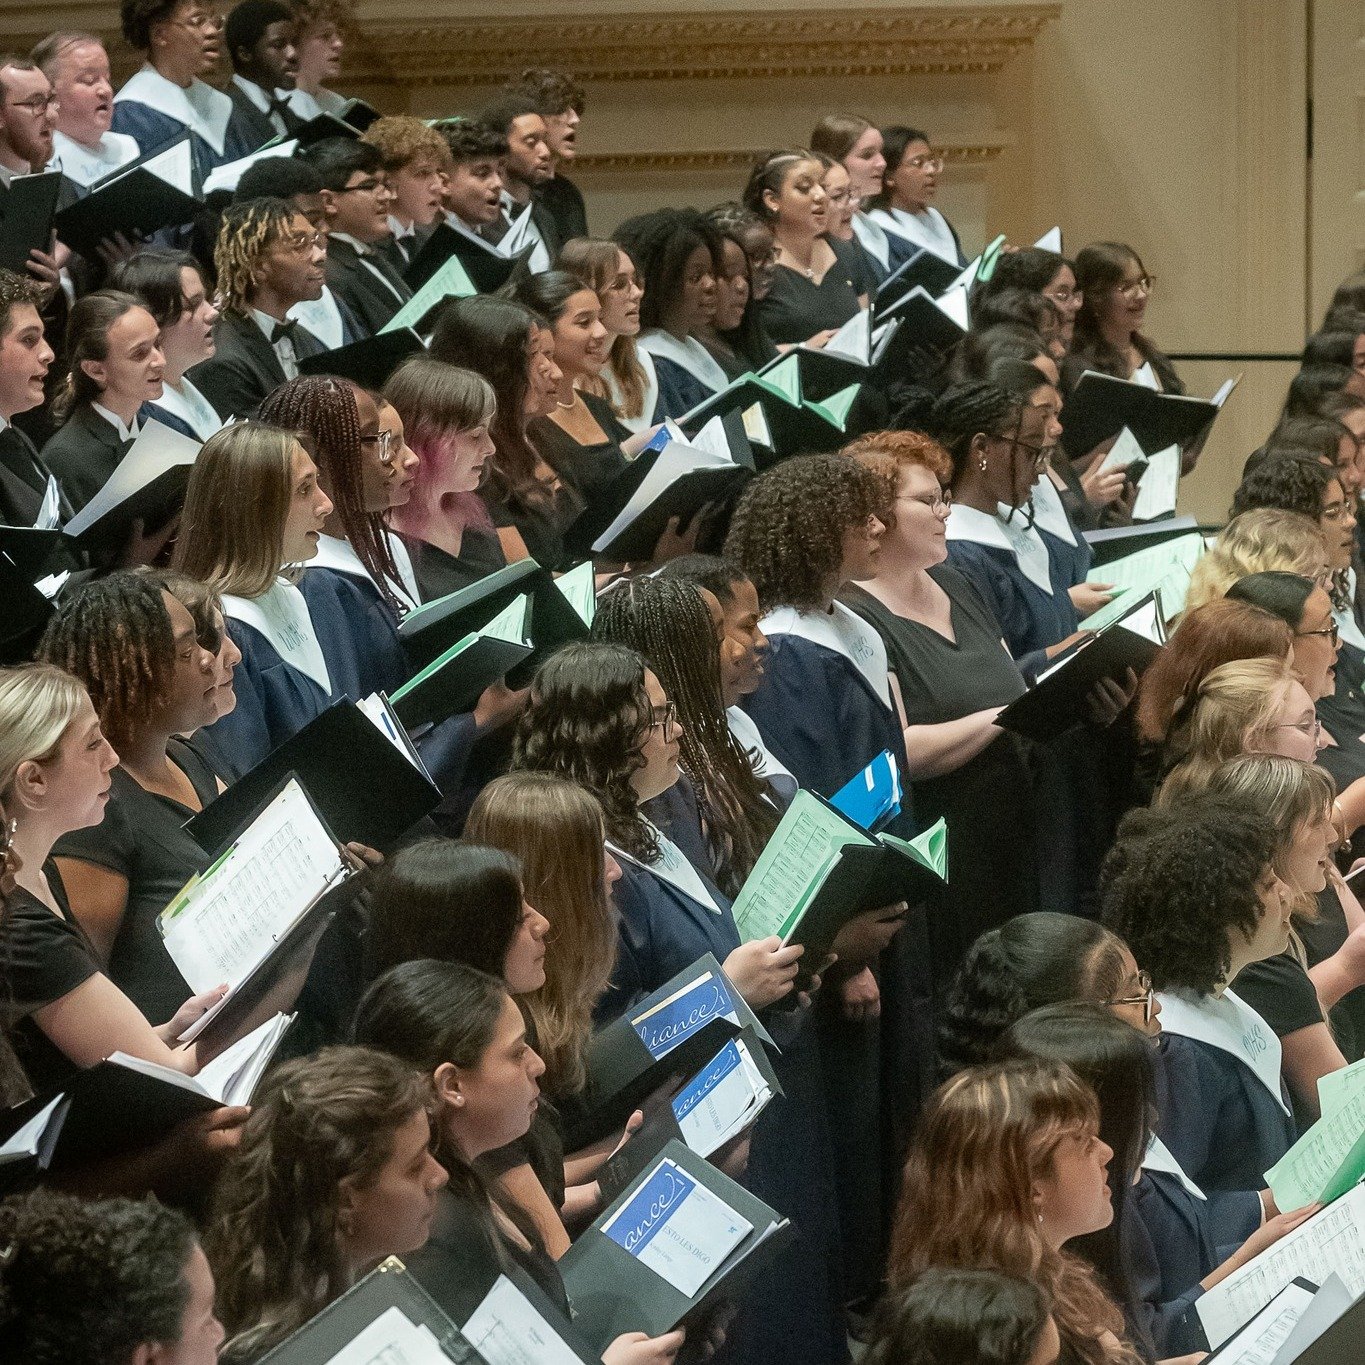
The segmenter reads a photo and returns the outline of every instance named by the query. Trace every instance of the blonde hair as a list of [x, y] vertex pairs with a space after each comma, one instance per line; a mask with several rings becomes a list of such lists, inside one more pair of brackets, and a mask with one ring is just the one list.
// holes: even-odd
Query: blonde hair
[[54, 757], [65, 733], [87, 696], [83, 685], [70, 674], [50, 664], [36, 663], [0, 670], [0, 797], [7, 797], [20, 766], [26, 762], [46, 762]]
[[285, 524], [292, 494], [292, 463], [297, 440], [293, 434], [256, 422], [239, 422], [225, 428], [204, 443], [192, 469], [172, 562], [173, 568], [219, 592], [253, 599], [267, 591], [281, 573]]
[[1234, 582], [1255, 573], [1273, 571], [1296, 573], [1317, 580], [1328, 570], [1321, 529], [1304, 515], [1275, 508], [1261, 508], [1243, 513], [1230, 521], [1193, 569], [1185, 606], [1186, 612], [1225, 595]]
[[601, 806], [592, 793], [572, 782], [545, 773], [518, 772], [495, 779], [480, 794], [471, 809], [464, 834], [467, 840], [509, 852], [521, 861], [525, 897], [551, 921], [551, 948], [545, 959], [546, 984], [524, 999], [536, 1026], [537, 1050], [545, 1061], [548, 1083], [559, 1096], [581, 1092], [586, 1079], [584, 1056], [592, 1028], [594, 1008], [607, 988], [615, 962], [616, 931], [604, 884], [605, 826]]
[[1226, 663], [1210, 671], [1187, 706], [1178, 709], [1172, 721], [1167, 741], [1181, 744], [1181, 758], [1169, 771], [1157, 794], [1156, 804], [1165, 807], [1186, 795], [1206, 789], [1218, 767], [1268, 739], [1288, 687], [1296, 681], [1286, 661], [1253, 658]]

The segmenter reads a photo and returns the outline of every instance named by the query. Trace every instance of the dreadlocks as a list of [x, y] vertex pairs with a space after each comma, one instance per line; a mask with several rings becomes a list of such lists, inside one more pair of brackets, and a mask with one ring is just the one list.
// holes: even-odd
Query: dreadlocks
[[175, 664], [172, 625], [158, 583], [135, 571], [119, 571], [84, 585], [80, 590], [61, 596], [36, 654], [39, 660], [56, 666], [76, 677], [87, 689], [107, 739], [116, 747], [125, 744], [148, 722], [170, 681]]
[[593, 638], [631, 646], [643, 655], [677, 707], [681, 724], [681, 765], [696, 789], [706, 835], [717, 869], [719, 885], [731, 897], [736, 894], [778, 822], [777, 812], [767, 799], [744, 750], [731, 733], [723, 707], [716, 628], [697, 588], [686, 580], [646, 577], [619, 581], [602, 595], [593, 625]]
[[381, 514], [366, 511], [364, 506], [360, 421], [354, 389], [346, 382], [327, 376], [299, 376], [275, 389], [261, 404], [260, 418], [271, 425], [310, 437], [319, 471], [339, 517], [343, 532], [386, 601], [397, 612], [400, 602], [389, 584], [400, 580]]
[[295, 209], [283, 199], [261, 198], [231, 205], [223, 213], [214, 253], [214, 263], [223, 311], [245, 313], [249, 307], [249, 297], [253, 289], [255, 272], [261, 256], [288, 227], [295, 215]]

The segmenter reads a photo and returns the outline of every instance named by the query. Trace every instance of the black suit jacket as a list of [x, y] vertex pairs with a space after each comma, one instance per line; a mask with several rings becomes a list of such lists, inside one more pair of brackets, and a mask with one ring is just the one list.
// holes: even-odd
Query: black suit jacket
[[[533, 200], [551, 217], [558, 239], [558, 248], [571, 239], [589, 236], [584, 197], [574, 182], [558, 174], [537, 188]], [[557, 249], [552, 252], [552, 258], [558, 254]]]
[[128, 443], [122, 441], [113, 425], [86, 404], [79, 404], [65, 423], [49, 440], [42, 451], [43, 460], [56, 476], [74, 509], [78, 510], [93, 498], [111, 476], [128, 448]]
[[[11, 426], [0, 432], [0, 524], [28, 527], [34, 525], [41, 507], [51, 472], [33, 444], [21, 430]], [[61, 498], [62, 521], [69, 519], [73, 511], [67, 498]]]
[[[254, 152], [280, 136], [267, 114], [262, 112], [231, 79], [223, 90], [232, 101], [235, 109], [234, 117], [243, 138]], [[289, 110], [281, 110], [286, 127], [286, 135], [292, 135], [303, 122]]]
[[[252, 416], [265, 398], [287, 380], [275, 351], [252, 317], [230, 311], [221, 316], [214, 329], [216, 351], [214, 356], [191, 369], [187, 376], [224, 419], [234, 416], [240, 419]], [[298, 359], [321, 353], [325, 349], [319, 340], [299, 326], [293, 334], [294, 348]]]
[[376, 250], [375, 263], [401, 292], [398, 298], [378, 280], [349, 242], [334, 236], [329, 238], [327, 252], [327, 283], [338, 299], [347, 306], [368, 335], [377, 334], [412, 296], [412, 292], [389, 262]]

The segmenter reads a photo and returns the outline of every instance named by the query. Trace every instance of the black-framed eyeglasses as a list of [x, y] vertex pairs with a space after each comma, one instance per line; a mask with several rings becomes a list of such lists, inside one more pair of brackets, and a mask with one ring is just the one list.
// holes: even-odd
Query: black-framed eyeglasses
[[676, 703], [670, 699], [661, 706], [652, 708], [650, 724], [651, 728], [663, 728], [666, 734], [670, 729], [676, 729], [678, 724], [678, 713]]
[[1149, 974], [1144, 971], [1138, 971], [1136, 982], [1139, 994], [1108, 999], [1098, 1002], [1108, 1007], [1142, 1005], [1144, 1012], [1144, 1024], [1151, 1022], [1154, 1010], [1155, 990]]
[[1047, 463], [1052, 447], [1048, 445], [1035, 445], [1016, 438], [1005, 436], [998, 438], [1009, 443], [1012, 453], [1016, 450], [1022, 450], [1028, 453], [1036, 469], [1042, 469]]
[[1295, 632], [1295, 638], [1300, 638], [1317, 636], [1328, 637], [1333, 647], [1339, 646], [1340, 640], [1339, 628], [1334, 619], [1326, 626], [1319, 629]]
[[370, 177], [354, 185], [346, 186], [335, 192], [343, 194], [360, 192], [367, 193], [373, 193], [386, 190], [387, 186], [385, 181]]
[[35, 117], [41, 117], [50, 109], [57, 109], [60, 103], [59, 98], [54, 92], [47, 95], [35, 95], [25, 100], [9, 102], [9, 107], [24, 109]]

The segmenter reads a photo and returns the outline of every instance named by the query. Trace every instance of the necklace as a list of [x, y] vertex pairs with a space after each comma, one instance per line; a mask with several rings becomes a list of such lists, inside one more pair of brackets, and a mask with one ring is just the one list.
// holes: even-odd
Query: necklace
[[562, 410], [566, 410], [574, 408], [577, 402], [576, 396], [567, 403], [556, 399], [557, 407]]
[[816, 271], [813, 264], [803, 265], [795, 255], [786, 246], [780, 247], [781, 254], [787, 258], [792, 268], [802, 274], [809, 280], [814, 281]]

